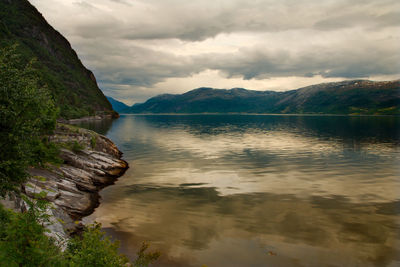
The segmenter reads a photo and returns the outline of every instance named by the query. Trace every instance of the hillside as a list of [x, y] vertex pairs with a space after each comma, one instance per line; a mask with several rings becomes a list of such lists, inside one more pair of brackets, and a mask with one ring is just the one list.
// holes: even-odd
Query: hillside
[[64, 118], [75, 118], [97, 114], [113, 114], [111, 105], [98, 87], [96, 80], [92, 72], [84, 67], [69, 43], [62, 35], [49, 25], [37, 9], [26, 0], [0, 0], [0, 48], [8, 47], [16, 45], [16, 52], [22, 56], [24, 62], [28, 62], [34, 58], [36, 59], [35, 67], [42, 83], [50, 90], [55, 101], [60, 110], [60, 116]]
[[356, 80], [331, 83], [319, 84], [285, 92], [265, 91], [256, 91], [237, 88], [228, 90], [224, 89], [202, 88], [195, 89], [186, 93], [178, 95], [165, 94], [154, 97], [141, 104], [136, 104], [122, 112], [129, 113], [274, 113], [291, 114], [295, 113], [318, 114], [400, 114], [400, 81], [378, 82], [363, 80]]
[[107, 96], [106, 97], [111, 104], [114, 111], [115, 110], [116, 112], [120, 112], [127, 109], [128, 108], [130, 107], [124, 103], [114, 99], [114, 98]]

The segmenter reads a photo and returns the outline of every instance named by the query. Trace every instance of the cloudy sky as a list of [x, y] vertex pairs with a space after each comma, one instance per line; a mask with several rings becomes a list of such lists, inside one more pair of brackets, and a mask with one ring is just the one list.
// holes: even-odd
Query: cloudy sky
[[111, 0], [29, 0], [42, 13], [49, 23], [67, 38], [85, 65], [94, 72], [100, 87], [104, 93], [128, 104], [144, 101], [148, 98], [161, 93], [180, 93], [202, 86], [221, 88], [243, 87], [249, 89], [283, 91], [317, 83], [353, 79], [390, 80], [400, 78], [400, 1], [395, 0]]

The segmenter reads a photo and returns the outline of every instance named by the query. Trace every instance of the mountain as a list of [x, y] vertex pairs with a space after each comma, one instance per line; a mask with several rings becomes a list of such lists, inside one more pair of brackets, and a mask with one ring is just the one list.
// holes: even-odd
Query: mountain
[[180, 95], [165, 94], [151, 98], [144, 103], [134, 105], [123, 112], [130, 113], [263, 113], [292, 114], [296, 113], [315, 114], [400, 114], [400, 81], [375, 82], [366, 80], [353, 80], [340, 82], [319, 84], [285, 92], [265, 91], [256, 91], [237, 88], [228, 90], [224, 89], [202, 88], [195, 89]]
[[111, 104], [113, 109], [118, 112], [120, 112], [129, 108], [129, 106], [124, 103], [114, 99], [114, 98], [107, 96], [106, 97]]
[[34, 58], [37, 60], [34, 66], [37, 71], [41, 81], [51, 92], [54, 99], [57, 105], [60, 109], [60, 116], [64, 118], [75, 118], [97, 114], [116, 114], [112, 109], [111, 105], [98, 87], [95, 77], [91, 71], [85, 68], [68, 41], [63, 36], [47, 23], [43, 16], [39, 13], [37, 9], [26, 0], [0, 0], [0, 49], [16, 45], [16, 53], [23, 57], [24, 62], [28, 63]]

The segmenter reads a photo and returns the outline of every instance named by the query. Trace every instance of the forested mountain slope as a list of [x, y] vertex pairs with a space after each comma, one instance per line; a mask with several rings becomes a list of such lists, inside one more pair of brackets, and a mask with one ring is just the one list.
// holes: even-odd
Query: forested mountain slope
[[400, 114], [400, 81], [377, 82], [362, 80], [355, 80], [332, 83], [319, 84], [285, 92], [245, 90], [241, 88], [227, 89], [199, 88], [180, 95], [165, 94], [154, 97], [141, 104], [136, 104], [121, 112], [132, 113], [266, 113], [289, 114], [299, 113], [314, 114]]
[[36, 59], [34, 65], [41, 82], [49, 89], [56, 103], [60, 110], [60, 117], [67, 118], [75, 118], [102, 113], [111, 114], [113, 113], [111, 105], [97, 85], [95, 77], [91, 71], [85, 68], [72, 48], [70, 44], [61, 34], [48, 24], [41, 14], [26, 0], [0, 0], [0, 48], [12, 46], [16, 46], [16, 54], [21, 55], [23, 62], [28, 62], [34, 58]]

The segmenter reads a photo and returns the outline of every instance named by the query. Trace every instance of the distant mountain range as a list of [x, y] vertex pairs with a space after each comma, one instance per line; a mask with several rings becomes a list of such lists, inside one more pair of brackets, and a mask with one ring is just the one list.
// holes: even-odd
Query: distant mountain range
[[113, 109], [114, 110], [118, 112], [120, 112], [126, 110], [130, 107], [124, 103], [114, 99], [114, 98], [107, 96], [106, 97], [111, 104]]
[[365, 80], [353, 80], [340, 82], [319, 84], [285, 92], [247, 90], [242, 88], [226, 89], [200, 88], [192, 90], [183, 94], [164, 94], [151, 98], [144, 103], [134, 105], [130, 107], [120, 109], [113, 105], [114, 109], [123, 113], [217, 113], [250, 113], [303, 114], [400, 114], [400, 80], [393, 81], [377, 82]]

